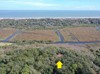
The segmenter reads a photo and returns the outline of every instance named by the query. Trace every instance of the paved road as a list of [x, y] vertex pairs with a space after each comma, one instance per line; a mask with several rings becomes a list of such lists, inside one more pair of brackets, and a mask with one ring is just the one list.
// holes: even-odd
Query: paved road
[[20, 32], [21, 31], [16, 30], [18, 31], [16, 31], [8, 37], [0, 42], [6, 42], [10, 41], [10, 39], [14, 37], [14, 36]]
[[55, 30], [56, 34], [59, 36], [60, 40], [59, 42], [64, 42], [64, 38], [62, 34], [61, 34], [59, 30]]

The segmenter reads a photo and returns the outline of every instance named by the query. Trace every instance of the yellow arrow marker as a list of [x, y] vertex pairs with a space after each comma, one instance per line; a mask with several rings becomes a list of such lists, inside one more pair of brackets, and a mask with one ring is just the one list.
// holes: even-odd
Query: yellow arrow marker
[[56, 64], [58, 69], [61, 69], [63, 65], [64, 64], [60, 61], [59, 60]]

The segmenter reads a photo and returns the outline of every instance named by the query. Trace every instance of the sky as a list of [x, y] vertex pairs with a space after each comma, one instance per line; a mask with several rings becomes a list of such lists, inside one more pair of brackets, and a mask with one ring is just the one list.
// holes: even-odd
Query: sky
[[0, 10], [100, 10], [100, 0], [0, 0]]

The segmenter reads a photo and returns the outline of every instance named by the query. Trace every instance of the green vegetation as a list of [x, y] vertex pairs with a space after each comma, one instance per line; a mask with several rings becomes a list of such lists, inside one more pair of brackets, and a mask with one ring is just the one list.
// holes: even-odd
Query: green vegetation
[[39, 40], [17, 40], [12, 42], [16, 43], [20, 45], [23, 44], [38, 44], [36, 43], [41, 44], [48, 44], [53, 41], [49, 40], [45, 41], [41, 40], [37, 41]]
[[[99, 58], [94, 59], [94, 61], [92, 58], [92, 60], [87, 56], [83, 55], [72, 50], [63, 48], [49, 47], [46, 47], [42, 48], [31, 48], [23, 50], [22, 49], [18, 50], [7, 51], [4, 53], [0, 54], [0, 74], [99, 74], [100, 65], [99, 62], [100, 62], [100, 57], [97, 54], [96, 56], [96, 57], [98, 56]], [[57, 61], [59, 61], [60, 60], [63, 64], [63, 68], [61, 69], [57, 69], [56, 66]], [[58, 57], [58, 53], [59, 53], [63, 56], [62, 57]], [[96, 69], [94, 65], [94, 64], [99, 67], [99, 69]], [[93, 63], [91, 62], [96, 61]]]
[[[0, 74], [100, 74], [100, 49], [91, 49], [89, 48], [91, 47], [87, 46], [88, 47], [86, 48], [91, 50], [86, 50], [88, 51], [86, 53], [79, 50], [79, 54], [77, 51], [67, 48], [68, 49], [61, 47], [53, 47], [57, 44], [49, 44], [51, 45], [47, 44], [53, 41], [47, 41], [39, 40], [41, 41], [35, 40], [28, 40], [30, 41], [25, 40], [19, 41], [21, 40], [16, 40], [12, 45], [6, 46], [5, 45], [0, 47]], [[100, 26], [100, 19], [87, 19], [83, 18], [85, 19], [1, 19], [0, 22], [0, 28], [12, 28], [24, 30], [40, 30], [51, 29], [56, 30], [54, 29], [59, 29], [67, 27], [78, 27], [83, 26], [81, 27], [88, 26]], [[56, 64], [59, 60], [60, 61], [63, 63], [63, 68], [61, 69], [57, 69]], [[94, 45], [95, 47], [96, 45], [96, 44]], [[58, 55], [60, 54], [61, 56]], [[91, 46], [93, 47], [93, 45]], [[84, 47], [85, 49], [85, 46]]]
[[100, 19], [99, 18], [95, 19], [92, 18], [88, 19], [90, 18], [76, 19], [51, 19], [47, 18], [49, 19], [15, 19], [17, 20], [11, 19], [4, 19], [0, 20], [0, 28], [12, 28], [23, 29], [30, 30], [34, 30], [38, 29], [38, 30], [53, 29], [60, 29], [66, 27], [74, 27], [77, 26], [75, 27], [80, 26], [84, 26], [82, 27], [87, 26], [99, 26], [100, 24]]

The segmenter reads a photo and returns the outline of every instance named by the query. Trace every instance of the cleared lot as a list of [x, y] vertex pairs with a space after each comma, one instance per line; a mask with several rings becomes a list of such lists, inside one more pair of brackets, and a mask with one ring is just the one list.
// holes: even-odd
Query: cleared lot
[[[94, 27], [74, 27], [70, 28], [66, 28], [58, 30], [58, 33], [59, 34], [63, 35], [60, 37], [60, 35], [58, 35], [57, 34], [54, 30], [32, 30], [34, 31], [23, 30], [23, 31], [10, 28], [8, 28], [0, 29], [0, 41], [2, 41], [6, 40], [5, 43], [7, 40], [12, 41], [19, 41], [26, 40], [24, 41], [34, 40], [41, 41], [45, 41], [60, 42], [58, 41], [67, 42], [87, 42], [96, 41], [100, 41], [100, 30], [98, 30]], [[60, 39], [61, 37], [63, 39]], [[9, 39], [10, 38], [12, 39]]]
[[61, 31], [65, 39], [65, 41], [78, 41], [79, 43], [79, 41], [83, 42], [87, 41], [85, 42], [96, 41], [100, 41], [100, 30], [98, 30], [94, 27], [76, 27], [74, 28], [65, 28], [62, 30]]
[[17, 30], [10, 28], [5, 28], [1, 29], [0, 27], [0, 41], [1, 41], [5, 39], [15, 32]]
[[59, 38], [58, 37], [56, 33], [54, 32], [56, 31], [50, 30], [35, 30], [33, 31], [23, 31], [19, 34], [18, 34], [11, 40], [13, 41], [17, 41], [17, 40], [21, 41], [22, 40], [27, 40], [25, 41], [30, 40], [37, 40], [40, 41], [38, 40], [49, 41], [47, 40], [54, 41], [52, 42], [58, 41]]

